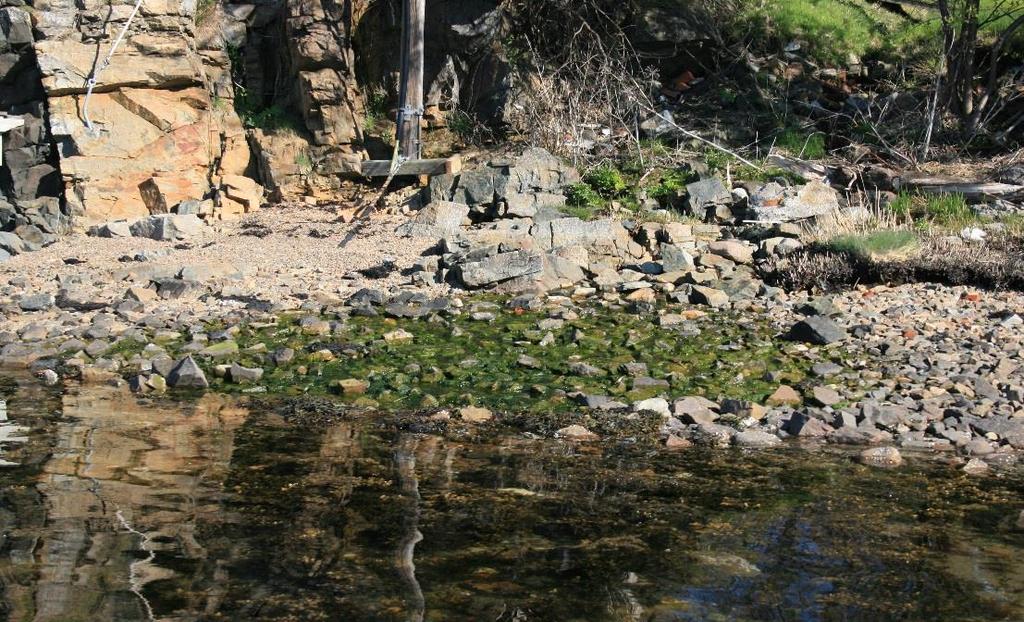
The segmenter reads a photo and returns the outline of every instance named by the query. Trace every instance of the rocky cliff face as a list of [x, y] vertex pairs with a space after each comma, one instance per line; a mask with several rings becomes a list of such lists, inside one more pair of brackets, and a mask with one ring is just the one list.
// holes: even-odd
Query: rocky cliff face
[[[352, 177], [361, 159], [391, 157], [389, 139], [366, 131], [368, 120], [393, 117], [397, 98], [402, 3], [396, 0], [265, 0], [249, 3], [185, 0], [145, 0], [108, 68], [101, 65], [133, 9], [133, 0], [35, 0], [27, 7], [18, 0], [0, 0], [0, 44], [0, 112], [23, 117], [25, 125], [5, 135], [0, 183], [6, 201], [0, 207], [0, 249], [11, 254], [33, 249], [70, 227], [176, 211], [214, 219], [239, 215], [262, 203], [262, 188], [245, 177], [266, 185], [271, 200], [295, 200], [302, 197], [335, 198], [345, 178]], [[516, 96], [507, 5], [496, 0], [427, 0], [426, 119], [442, 126], [449, 110], [467, 111], [483, 122], [505, 123], [515, 116]], [[644, 13], [637, 44], [657, 50], [660, 58], [670, 57], [673, 42], [687, 39], [686, 29], [670, 19]], [[87, 81], [100, 68], [97, 85], [86, 106]]]
[[28, 251], [71, 226], [165, 212], [190, 199], [218, 199], [217, 206], [210, 202], [207, 216], [215, 217], [246, 210], [219, 192], [226, 176], [244, 175], [250, 166], [250, 152], [241, 122], [233, 109], [228, 57], [223, 48], [198, 46], [194, 31], [196, 7], [194, 1], [145, 0], [110, 65], [99, 74], [96, 88], [86, 107], [87, 81], [108, 54], [113, 41], [130, 14], [134, 3], [73, 2], [69, 0], [40, 0], [30, 7], [5, 6], [0, 12], [0, 112], [24, 118], [26, 124], [4, 137], [4, 166], [0, 184], [8, 204], [0, 204], [0, 227], [18, 235], [25, 245], [5, 237], [5, 252]]
[[[37, 19], [35, 54], [48, 109], [50, 130], [58, 152], [67, 201], [72, 211], [90, 222], [145, 215], [159, 209], [157, 201], [168, 208], [188, 199], [202, 199], [220, 184], [219, 176], [245, 174], [250, 156], [242, 126], [230, 103], [232, 94], [230, 80], [226, 80], [228, 61], [223, 49], [199, 49], [194, 36], [195, 3], [190, 0], [145, 0], [124, 42], [98, 77], [98, 84], [86, 111], [84, 100], [87, 79], [109, 51], [111, 43], [133, 7], [131, 3], [112, 5], [52, 0]], [[143, 191], [147, 184], [164, 196], [157, 198]], [[93, 121], [93, 131], [86, 126], [87, 116]]]
[[[238, 77], [254, 110], [271, 110], [290, 118], [289, 128], [282, 130], [253, 129], [252, 139], [263, 180], [281, 198], [292, 199], [301, 194], [326, 195], [336, 191], [344, 176], [356, 170], [356, 162], [367, 157], [390, 158], [391, 145], [364, 132], [367, 116], [392, 115], [397, 96], [401, 23], [401, 2], [357, 0], [339, 3], [328, 0], [285, 0], [257, 5], [226, 5], [226, 11], [244, 16], [245, 33], [232, 42], [244, 55]], [[493, 44], [502, 19], [495, 0], [430, 0], [427, 4], [426, 98], [428, 119], [440, 120], [444, 109], [480, 109], [485, 118], [499, 115], [509, 72]], [[366, 100], [375, 92], [378, 110], [366, 111]]]

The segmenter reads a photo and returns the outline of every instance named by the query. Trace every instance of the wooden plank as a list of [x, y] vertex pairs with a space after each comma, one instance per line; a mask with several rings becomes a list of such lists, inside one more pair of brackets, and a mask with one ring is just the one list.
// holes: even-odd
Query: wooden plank
[[426, 0], [404, 0], [404, 18], [400, 96], [399, 109], [398, 136], [400, 154], [412, 161], [421, 157], [421, 120], [423, 115], [424, 97], [424, 40]]
[[[401, 164], [395, 176], [435, 176], [445, 174], [456, 174], [461, 172], [461, 159], [456, 156], [451, 158], [408, 160]], [[368, 160], [362, 162], [360, 171], [363, 176], [370, 177], [386, 177], [390, 174], [391, 160]]]

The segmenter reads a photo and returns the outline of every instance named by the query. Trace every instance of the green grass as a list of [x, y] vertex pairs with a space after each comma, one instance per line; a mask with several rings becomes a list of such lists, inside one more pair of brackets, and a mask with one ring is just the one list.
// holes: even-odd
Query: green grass
[[380, 124], [387, 119], [388, 115], [387, 103], [388, 103], [387, 91], [381, 86], [378, 85], [369, 87], [366, 91], [365, 100], [365, 114], [363, 122], [363, 128], [365, 132], [371, 134], [377, 131]]
[[952, 194], [929, 197], [927, 201], [925, 210], [927, 218], [931, 223], [948, 228], [958, 228], [979, 223], [979, 218], [967, 203], [963, 195]]
[[831, 251], [851, 254], [867, 258], [878, 258], [900, 256], [907, 256], [917, 250], [920, 246], [920, 240], [915, 232], [907, 230], [890, 230], [886, 229], [859, 234], [851, 234], [839, 236], [825, 242], [824, 246]]
[[[749, 2], [739, 15], [739, 19], [753, 29], [756, 36], [772, 39], [781, 46], [795, 39], [805, 43], [802, 53], [818, 60], [839, 65], [844, 64], [850, 54], [863, 58], [876, 57], [891, 61], [934, 63], [942, 42], [940, 17], [937, 11], [906, 4], [902, 6], [911, 16], [911, 20], [864, 0], [766, 0], [762, 2]], [[1018, 0], [981, 0], [982, 23], [981, 37], [983, 41], [991, 41], [1011, 22], [1015, 14], [1005, 15], [1024, 8]], [[1024, 30], [1010, 42], [1018, 50], [1024, 49]]]
[[998, 219], [998, 222], [1004, 226], [1007, 233], [1016, 237], [1020, 237], [1024, 236], [1024, 214], [1009, 214]]
[[784, 150], [791, 155], [798, 158], [809, 160], [818, 160], [824, 158], [827, 154], [825, 135], [819, 132], [808, 133], [802, 129], [790, 128], [780, 133], [776, 139], [775, 146]]
[[802, 184], [807, 182], [804, 178], [792, 172], [779, 168], [766, 166], [761, 161], [759, 169], [741, 162], [735, 158], [719, 150], [709, 149], [703, 153], [704, 160], [710, 171], [722, 174], [728, 169], [733, 179], [737, 180], [767, 182], [778, 178], [782, 178], [794, 184]]
[[908, 218], [912, 217], [915, 208], [916, 196], [905, 191], [901, 191], [898, 196], [887, 205], [886, 209], [895, 215], [902, 218]]
[[833, 0], [767, 0], [763, 3], [749, 3], [743, 14], [762, 36], [772, 37], [782, 44], [798, 39], [805, 42], [805, 52], [816, 58], [833, 63], [844, 63], [850, 53], [862, 57], [885, 46], [887, 32], [899, 27], [901, 20], [896, 16], [866, 2]]
[[903, 191], [886, 206], [887, 210], [899, 218], [911, 221], [919, 227], [938, 227], [946, 229], [958, 229], [979, 224], [983, 221], [970, 206], [962, 194], [935, 195], [923, 195]]

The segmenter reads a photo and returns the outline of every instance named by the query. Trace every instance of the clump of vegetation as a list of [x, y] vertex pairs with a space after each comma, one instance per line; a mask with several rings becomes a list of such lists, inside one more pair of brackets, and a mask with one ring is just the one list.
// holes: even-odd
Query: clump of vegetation
[[244, 127], [273, 131], [285, 129], [295, 129], [298, 125], [294, 117], [283, 108], [276, 104], [261, 108], [248, 107], [244, 102], [240, 104], [236, 98], [236, 109]]
[[979, 223], [979, 217], [967, 203], [963, 195], [956, 194], [929, 197], [926, 204], [926, 214], [929, 222], [948, 228], [959, 228]]
[[685, 190], [686, 185], [695, 181], [695, 175], [690, 171], [686, 171], [679, 169], [671, 169], [663, 172], [645, 186], [647, 196], [658, 201], [663, 205], [680, 196]]
[[869, 259], [883, 259], [905, 258], [919, 251], [921, 245], [919, 237], [915, 232], [908, 230], [883, 230], [838, 236], [826, 242], [824, 246], [833, 252], [850, 254]]
[[801, 184], [806, 183], [805, 179], [797, 174], [777, 167], [767, 166], [762, 160], [757, 167], [751, 166], [720, 150], [710, 149], [704, 152], [703, 157], [709, 171], [724, 175], [728, 172], [732, 178], [749, 181], [767, 182], [778, 179], [782, 179], [793, 184]]
[[471, 142], [475, 134], [478, 124], [476, 120], [470, 113], [460, 110], [453, 110], [447, 114], [446, 120], [448, 129], [459, 138], [465, 142]]
[[916, 194], [903, 191], [886, 206], [887, 211], [898, 218], [912, 222], [921, 228], [932, 226], [948, 229], [957, 229], [978, 224], [983, 222], [961, 194], [931, 195]]
[[825, 62], [842, 63], [851, 55], [862, 56], [883, 46], [885, 33], [898, 24], [899, 20], [882, 9], [865, 2], [849, 2], [842, 0], [767, 0], [763, 3], [751, 3], [742, 11], [742, 15], [761, 36], [774, 38], [784, 44], [794, 40], [802, 40], [814, 48], [807, 51]]
[[819, 132], [808, 133], [799, 129], [789, 128], [780, 133], [776, 140], [775, 146], [798, 158], [810, 160], [818, 160], [824, 158], [827, 154], [826, 142], [824, 134]]
[[577, 183], [568, 187], [566, 192], [567, 202], [571, 207], [599, 208], [603, 203], [603, 199], [588, 183]]
[[305, 152], [301, 152], [294, 157], [294, 162], [301, 175], [308, 175], [313, 172], [314, 166], [311, 158], [309, 154]]
[[375, 85], [366, 89], [365, 102], [365, 114], [363, 122], [363, 128], [366, 133], [373, 133], [379, 130], [379, 125], [387, 119], [387, 105], [388, 101], [387, 92], [385, 88], [379, 85]]
[[603, 197], [589, 184], [581, 182], [569, 186], [566, 190], [566, 206], [561, 209], [564, 214], [584, 220], [593, 220], [608, 212], [609, 201]]
[[605, 199], [614, 199], [623, 196], [627, 189], [627, 183], [622, 173], [617, 169], [611, 166], [605, 165], [593, 169], [587, 172], [583, 177], [583, 181], [601, 197]]
[[901, 191], [896, 198], [892, 200], [886, 205], [886, 209], [892, 214], [899, 218], [912, 218], [914, 209], [915, 200], [915, 196], [905, 191]]

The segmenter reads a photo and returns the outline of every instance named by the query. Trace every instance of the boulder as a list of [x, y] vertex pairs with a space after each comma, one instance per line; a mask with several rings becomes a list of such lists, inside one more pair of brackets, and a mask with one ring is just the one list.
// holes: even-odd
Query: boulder
[[178, 361], [170, 372], [167, 378], [167, 384], [174, 388], [191, 388], [204, 389], [210, 387], [203, 371], [191, 356], [187, 356], [179, 361]]
[[777, 436], [761, 430], [745, 430], [736, 434], [733, 438], [733, 444], [738, 447], [747, 448], [765, 448], [777, 446], [782, 443], [781, 439]]
[[179, 178], [161, 177], [153, 176], [141, 183], [139, 189], [142, 200], [150, 214], [166, 214], [171, 212], [177, 205], [183, 201], [196, 198], [192, 195], [195, 189], [193, 184], [186, 180]]
[[713, 423], [719, 418], [718, 414], [711, 409], [717, 409], [717, 404], [700, 396], [689, 396], [676, 400], [673, 404], [673, 415], [683, 422], [692, 424]]
[[514, 251], [506, 253], [502, 253], [476, 261], [468, 261], [455, 266], [455, 273], [460, 282], [467, 288], [480, 288], [510, 280], [519, 277], [542, 274], [544, 267], [544, 260], [539, 253], [524, 251]]
[[799, 406], [802, 402], [802, 396], [794, 389], [787, 385], [781, 385], [765, 400], [765, 404], [769, 406]]
[[119, 220], [110, 222], [91, 228], [89, 234], [106, 238], [113, 238], [132, 237], [131, 223], [126, 220]]
[[789, 222], [831, 214], [839, 211], [839, 197], [837, 192], [828, 185], [819, 181], [813, 181], [805, 185], [794, 188], [784, 187], [774, 181], [759, 187], [749, 198], [750, 219], [766, 222]]
[[579, 441], [595, 441], [600, 440], [599, 436], [581, 425], [574, 424], [561, 428], [555, 432], [555, 437], [561, 439]]
[[724, 308], [729, 306], [730, 302], [728, 294], [721, 290], [709, 287], [698, 285], [693, 285], [690, 296], [690, 302], [697, 304], [709, 306], [713, 308]]
[[434, 201], [419, 211], [412, 222], [402, 224], [395, 230], [398, 234], [407, 237], [425, 237], [442, 238], [459, 232], [461, 226], [468, 217], [470, 209], [468, 205], [445, 201]]
[[469, 406], [464, 406], [457, 411], [462, 420], [471, 423], [483, 423], [492, 420], [494, 416], [492, 412], [488, 409], [483, 407]]
[[708, 246], [708, 251], [714, 254], [725, 258], [738, 264], [745, 264], [752, 263], [754, 249], [746, 243], [736, 240], [725, 240], [713, 242]]
[[707, 213], [708, 209], [731, 204], [733, 200], [732, 193], [721, 178], [715, 177], [706, 179], [686, 185], [689, 201], [689, 206], [692, 214], [702, 217]]
[[821, 420], [802, 412], [794, 413], [786, 425], [786, 431], [793, 436], [816, 438], [826, 437], [834, 431], [830, 426]]
[[246, 384], [258, 382], [262, 379], [264, 371], [262, 368], [250, 368], [244, 367], [234, 362], [229, 369], [230, 378], [233, 382], [239, 384]]
[[840, 341], [846, 338], [848, 331], [829, 318], [822, 316], [812, 316], [804, 319], [796, 323], [789, 331], [788, 338], [795, 341], [800, 341], [820, 345], [825, 345]]
[[693, 270], [695, 267], [694, 259], [692, 255], [681, 247], [673, 244], [661, 244], [660, 249], [661, 262], [664, 272], [671, 272], [689, 270]]
[[138, 220], [129, 227], [133, 236], [163, 241], [171, 241], [187, 239], [201, 234], [205, 228], [205, 224], [196, 215], [162, 214]]
[[26, 311], [39, 311], [48, 309], [54, 306], [55, 302], [55, 297], [51, 294], [45, 293], [41, 293], [23, 297], [19, 303], [21, 310]]
[[898, 449], [894, 447], [877, 447], [863, 450], [859, 456], [860, 462], [866, 465], [881, 467], [894, 467], [902, 464], [902, 457]]
[[240, 175], [224, 175], [221, 180], [224, 197], [220, 210], [216, 212], [221, 219], [253, 212], [259, 209], [263, 205], [264, 189], [254, 179]]
[[8, 232], [0, 232], [0, 250], [12, 256], [20, 254], [29, 251], [29, 245], [20, 237], [14, 233]]

